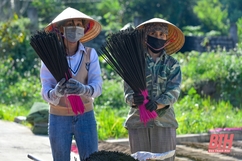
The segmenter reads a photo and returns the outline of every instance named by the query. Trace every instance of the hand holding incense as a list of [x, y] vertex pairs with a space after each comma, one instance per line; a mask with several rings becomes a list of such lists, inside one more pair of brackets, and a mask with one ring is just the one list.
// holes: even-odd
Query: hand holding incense
[[150, 99], [149, 99], [147, 103], [145, 105], [146, 109], [152, 112], [153, 111], [157, 110], [158, 106], [156, 102], [154, 100]]
[[66, 87], [65, 94], [70, 95], [84, 95], [90, 97], [91, 97], [91, 96], [93, 93], [93, 88], [91, 86], [87, 85], [85, 85], [76, 80], [72, 78], [70, 79], [66, 82]]
[[143, 104], [144, 100], [145, 100], [143, 95], [139, 93], [134, 93], [133, 96], [133, 101], [135, 105], [139, 106], [139, 105]]
[[149, 101], [148, 97], [148, 93], [147, 90], [143, 90], [145, 91], [142, 91], [142, 95], [143, 95], [145, 99], [143, 103], [143, 105], [142, 103], [139, 107], [140, 114], [140, 118], [141, 122], [143, 122], [146, 126], [146, 124], [152, 117], [153, 119], [156, 118], [158, 116], [156, 112], [153, 110], [154, 111], [147, 110], [146, 105]]
[[[69, 68], [63, 43], [61, 35], [60, 35], [55, 32], [47, 32], [43, 30], [44, 31], [39, 31], [35, 34], [31, 36], [30, 43], [30, 44], [36, 52], [40, 58], [46, 66], [57, 82], [60, 82], [64, 77], [67, 81], [68, 80], [73, 77], [72, 76], [70, 71]], [[84, 112], [84, 105], [80, 97], [81, 96], [69, 96], [67, 97], [69, 101], [73, 111], [77, 116], [78, 112], [81, 114]], [[55, 89], [55, 94], [60, 94], [60, 89], [57, 93]]]

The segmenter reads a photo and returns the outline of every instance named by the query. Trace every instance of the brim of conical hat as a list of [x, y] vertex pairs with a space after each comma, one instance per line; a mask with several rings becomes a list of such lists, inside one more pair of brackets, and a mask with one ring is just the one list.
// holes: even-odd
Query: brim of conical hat
[[59, 23], [65, 20], [74, 19], [84, 19], [89, 21], [88, 29], [85, 33], [83, 37], [80, 40], [80, 42], [84, 43], [89, 41], [93, 39], [97, 36], [98, 36], [101, 31], [101, 24], [89, 16], [77, 10], [70, 7], [69, 7], [62, 11], [50, 24], [49, 23], [45, 29], [47, 31], [52, 31], [54, 27], [57, 27]]
[[182, 31], [177, 27], [173, 24], [163, 19], [158, 18], [155, 18], [151, 19], [142, 23], [135, 28], [138, 29], [145, 29], [145, 26], [147, 26], [147, 24], [156, 23], [163, 23], [168, 25], [168, 32], [167, 41], [171, 41], [171, 43], [165, 47], [166, 52], [169, 56], [170, 55], [177, 52], [178, 51], [182, 48], [185, 42], [185, 37]]

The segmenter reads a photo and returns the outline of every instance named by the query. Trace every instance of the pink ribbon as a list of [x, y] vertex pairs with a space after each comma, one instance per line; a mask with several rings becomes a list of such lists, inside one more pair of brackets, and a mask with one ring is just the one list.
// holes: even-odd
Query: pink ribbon
[[[72, 110], [77, 116], [79, 111], [80, 115], [81, 114], [85, 113], [84, 112], [85, 107], [84, 106], [83, 101], [82, 101], [80, 96], [78, 95], [70, 95], [66, 97], [68, 98], [68, 99], [72, 108]], [[69, 78], [67, 76], [67, 74], [65, 73], [67, 81]]]
[[78, 95], [71, 95], [67, 96], [68, 99], [72, 108], [72, 111], [77, 115], [79, 114], [77, 113], [83, 114], [84, 112], [84, 105], [82, 101], [80, 96]]
[[150, 111], [146, 109], [145, 104], [147, 104], [149, 100], [147, 99], [148, 97], [148, 91], [147, 90], [141, 91], [141, 93], [144, 97], [145, 98], [143, 104], [139, 106], [140, 118], [141, 122], [145, 123], [143, 124], [146, 125], [146, 124], [149, 120], [154, 119], [158, 116], [156, 112], [157, 111], [154, 111], [150, 112]]

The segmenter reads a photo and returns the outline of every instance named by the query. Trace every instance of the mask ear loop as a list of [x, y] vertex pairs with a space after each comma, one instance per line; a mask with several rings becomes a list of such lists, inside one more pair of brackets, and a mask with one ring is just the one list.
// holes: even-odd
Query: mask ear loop
[[160, 50], [164, 48], [168, 45], [176, 40], [175, 37], [176, 39], [177, 35], [174, 36], [173, 34], [173, 37], [168, 40], [164, 45], [164, 46], [158, 49], [155, 49], [146, 42], [148, 41], [145, 41], [145, 44], [151, 48], [155, 50]]
[[[166, 47], [166, 43], [165, 42], [164, 46], [158, 49], [155, 49], [146, 42], [145, 43], [146, 45], [155, 50], [160, 50]], [[168, 44], [167, 43], [167, 45], [168, 45]]]

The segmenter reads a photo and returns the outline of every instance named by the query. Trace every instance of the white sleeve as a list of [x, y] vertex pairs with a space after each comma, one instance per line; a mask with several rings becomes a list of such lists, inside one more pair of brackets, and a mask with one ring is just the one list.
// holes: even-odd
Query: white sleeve
[[94, 92], [92, 96], [93, 97], [95, 98], [96, 97], [100, 96], [102, 92], [102, 81], [101, 72], [98, 56], [96, 51], [93, 47], [90, 54], [90, 64], [88, 74], [88, 85], [92, 86], [94, 88]]
[[54, 88], [57, 83], [57, 82], [46, 66], [42, 61], [41, 64], [40, 72], [41, 86], [42, 84], [41, 94], [43, 99], [48, 102], [51, 102], [50, 97], [49, 99], [48, 93], [50, 90]]

